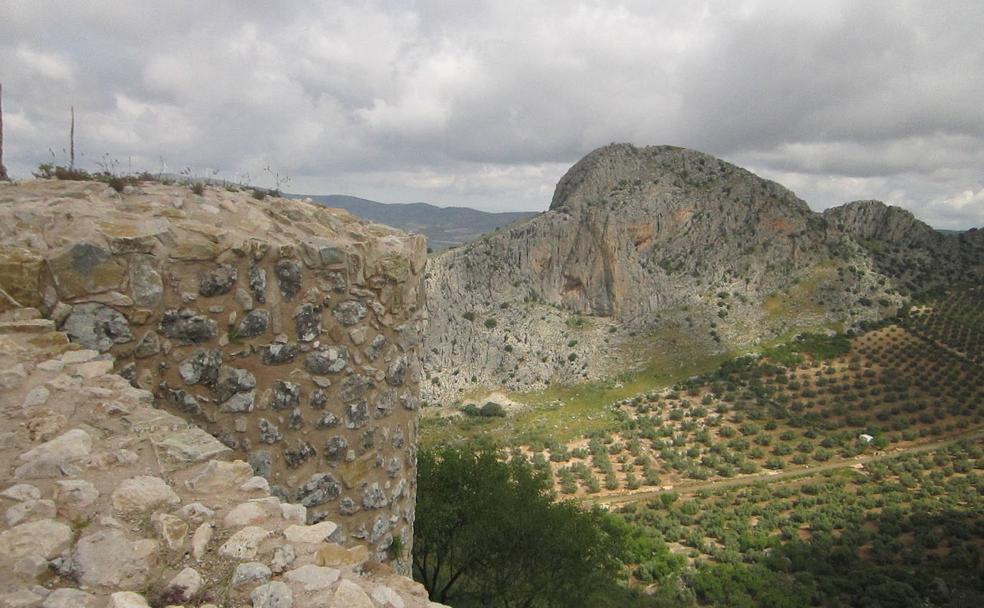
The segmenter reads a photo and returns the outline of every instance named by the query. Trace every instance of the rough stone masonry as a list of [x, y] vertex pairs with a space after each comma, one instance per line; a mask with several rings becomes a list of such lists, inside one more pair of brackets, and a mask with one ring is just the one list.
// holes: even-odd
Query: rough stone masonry
[[[420, 282], [426, 261], [425, 239], [364, 222], [345, 212], [272, 196], [260, 201], [246, 193], [209, 187], [202, 197], [183, 187], [144, 182], [119, 194], [99, 182], [38, 181], [0, 187], [0, 308], [37, 307], [78, 345], [114, 356], [117, 371], [135, 386], [153, 392], [157, 406], [209, 432], [268, 481], [275, 496], [305, 506], [309, 525], [326, 519], [340, 524], [334, 540], [348, 544], [365, 544], [380, 560], [394, 554], [391, 546], [410, 547], [414, 510], [420, 335], [425, 321]], [[196, 445], [174, 447], [194, 452]]]

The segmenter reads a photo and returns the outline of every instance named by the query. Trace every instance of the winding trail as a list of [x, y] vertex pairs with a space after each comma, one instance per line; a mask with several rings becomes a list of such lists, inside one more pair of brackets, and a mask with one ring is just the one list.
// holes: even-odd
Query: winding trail
[[668, 489], [649, 490], [605, 495], [583, 497], [577, 500], [584, 505], [615, 506], [654, 499], [664, 493], [693, 494], [703, 490], [715, 490], [750, 485], [763, 482], [768, 483], [812, 476], [829, 471], [851, 467], [855, 465], [933, 451], [962, 441], [984, 439], [984, 428], [977, 428], [946, 439], [914, 445], [910, 447], [814, 465], [706, 482], [696, 482], [680, 484]]

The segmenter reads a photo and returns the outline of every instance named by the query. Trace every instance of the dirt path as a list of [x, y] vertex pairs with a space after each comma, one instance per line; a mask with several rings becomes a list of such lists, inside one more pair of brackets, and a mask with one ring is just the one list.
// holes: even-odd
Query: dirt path
[[749, 485], [762, 482], [769, 483], [803, 477], [807, 477], [828, 471], [845, 468], [876, 461], [932, 451], [963, 441], [984, 438], [984, 429], [976, 429], [947, 439], [915, 445], [908, 448], [889, 451], [875, 455], [868, 455], [815, 465], [707, 482], [696, 482], [677, 485], [670, 489], [650, 490], [580, 498], [580, 502], [586, 505], [609, 505], [614, 506], [653, 499], [664, 493], [693, 494], [702, 490], [714, 490]]

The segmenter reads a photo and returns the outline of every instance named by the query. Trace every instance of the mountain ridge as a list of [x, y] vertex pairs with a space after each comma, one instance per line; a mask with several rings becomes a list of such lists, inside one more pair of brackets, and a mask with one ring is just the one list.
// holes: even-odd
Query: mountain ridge
[[[589, 153], [560, 178], [549, 211], [431, 258], [427, 288], [431, 326], [425, 346], [432, 398], [448, 398], [474, 383], [525, 390], [604, 376], [618, 360], [602, 354], [628, 341], [627, 336], [671, 329], [686, 334], [700, 352], [720, 352], [742, 348], [802, 326], [850, 325], [895, 314], [907, 295], [940, 281], [957, 281], [980, 269], [984, 242], [976, 231], [954, 236], [939, 233], [903, 210], [869, 202], [817, 213], [787, 188], [713, 156], [678, 147], [611, 144]], [[595, 330], [570, 331], [573, 316], [589, 317]], [[461, 322], [464, 313], [475, 321]]]
[[423, 202], [405, 203], [385, 203], [348, 195], [290, 195], [299, 198], [309, 198], [318, 204], [344, 209], [357, 216], [376, 222], [388, 225], [406, 232], [417, 232], [427, 236], [429, 247], [436, 251], [458, 246], [479, 236], [515, 222], [534, 217], [538, 212], [489, 212], [461, 206], [442, 207]]

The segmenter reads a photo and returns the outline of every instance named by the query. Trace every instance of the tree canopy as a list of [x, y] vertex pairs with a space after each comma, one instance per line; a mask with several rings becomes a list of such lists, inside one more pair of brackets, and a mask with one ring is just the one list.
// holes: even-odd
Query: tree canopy
[[547, 480], [521, 458], [502, 463], [493, 449], [443, 448], [420, 453], [418, 460], [418, 492], [413, 555], [414, 576], [426, 587], [432, 600], [465, 608], [472, 606], [520, 607], [581, 606], [605, 606], [630, 593], [618, 584], [621, 557], [626, 550], [626, 527], [616, 525], [602, 510], [585, 511], [571, 502], [554, 502]]

